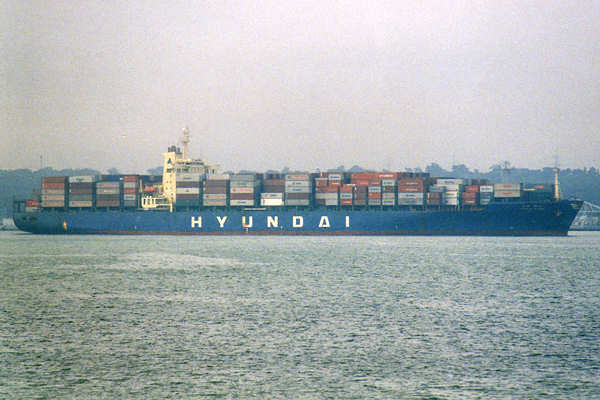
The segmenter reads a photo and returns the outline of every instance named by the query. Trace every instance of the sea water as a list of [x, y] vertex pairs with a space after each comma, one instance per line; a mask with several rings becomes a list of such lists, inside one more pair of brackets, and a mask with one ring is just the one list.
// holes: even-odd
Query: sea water
[[600, 233], [572, 233], [567, 237], [314, 237], [52, 236], [0, 232], [0, 398], [75, 398], [79, 399], [114, 398], [300, 398], [411, 399], [600, 398]]

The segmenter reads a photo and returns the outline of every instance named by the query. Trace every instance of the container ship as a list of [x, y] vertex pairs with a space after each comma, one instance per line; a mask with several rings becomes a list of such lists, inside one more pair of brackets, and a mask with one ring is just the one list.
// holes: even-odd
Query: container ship
[[254, 173], [219, 173], [219, 166], [206, 164], [202, 159], [187, 158], [189, 131], [185, 128], [181, 142], [182, 147], [170, 146], [164, 154], [163, 175], [99, 175], [42, 177], [39, 199], [14, 202], [14, 223], [20, 230], [38, 234], [194, 234], [217, 235], [221, 234], [260, 235], [430, 235], [565, 236], [582, 205], [580, 200], [560, 200], [557, 173], [553, 184], [491, 183], [486, 180], [432, 177], [427, 173], [407, 172], [332, 172]]

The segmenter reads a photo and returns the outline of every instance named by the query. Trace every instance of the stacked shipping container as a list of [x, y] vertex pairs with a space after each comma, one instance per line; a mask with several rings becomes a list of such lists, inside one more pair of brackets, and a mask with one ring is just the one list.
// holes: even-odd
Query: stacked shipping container
[[230, 206], [249, 206], [251, 207], [256, 206], [256, 199], [260, 189], [260, 180], [258, 175], [254, 174], [234, 174], [230, 176]]
[[228, 206], [227, 197], [229, 190], [229, 174], [212, 174], [207, 176], [207, 178], [204, 183], [203, 198], [203, 206]]
[[176, 205], [179, 207], [183, 206], [186, 207], [194, 207], [200, 205], [202, 186], [202, 174], [198, 173], [178, 173], [176, 175]]
[[381, 201], [383, 206], [395, 206], [397, 197], [396, 192], [396, 185], [397, 183], [396, 179], [381, 179], [381, 187], [382, 197]]
[[420, 206], [424, 205], [426, 187], [424, 178], [414, 178], [406, 177], [400, 179], [398, 182], [398, 205], [415, 206]]
[[442, 204], [449, 206], [459, 206], [460, 202], [460, 195], [463, 191], [464, 179], [448, 178], [437, 178], [434, 187], [437, 189], [442, 189]]
[[138, 175], [130, 175], [128, 176], [123, 176], [123, 206], [129, 208], [138, 207], [139, 202], [138, 189]]
[[112, 208], [121, 206], [121, 200], [122, 196], [120, 176], [116, 175], [105, 175], [100, 178], [101, 180], [96, 182], [96, 207], [105, 207]]
[[94, 184], [96, 180], [96, 176], [87, 175], [83, 176], [73, 176], [69, 177], [69, 207], [74, 208], [90, 208], [94, 206], [93, 202], [94, 198]]
[[66, 199], [67, 178], [64, 176], [57, 176], [53, 177], [42, 177], [41, 202], [42, 208], [52, 208], [59, 207], [61, 208], [67, 206]]
[[353, 204], [353, 196], [356, 189], [356, 186], [353, 184], [342, 184], [339, 195], [340, 199], [340, 205], [343, 206], [352, 206]]
[[261, 206], [284, 206], [285, 181], [284, 176], [281, 174], [264, 174], [263, 185], [261, 196]]
[[285, 174], [285, 206], [308, 206], [311, 204], [312, 188], [312, 180], [310, 174], [306, 173]]
[[[494, 199], [501, 201], [523, 200], [530, 201], [549, 201], [553, 199], [553, 185], [508, 183], [491, 185], [485, 180], [446, 178], [431, 179], [426, 174], [408, 173], [369, 172], [345, 174], [337, 172], [326, 172], [317, 174], [302, 173], [280, 174], [276, 173], [258, 174], [209, 175], [203, 183], [201, 173], [178, 173], [176, 177], [176, 206], [198, 207], [202, 205], [219, 207], [236, 206], [305, 206], [315, 205], [336, 207], [361, 206], [389, 207], [394, 206], [462, 206], [469, 207], [487, 204]], [[112, 175], [97, 176], [42, 177], [41, 208], [62, 208], [66, 206], [73, 208], [103, 208], [138, 207], [140, 193], [157, 194], [162, 176]]]
[[500, 184], [494, 184], [493, 186], [494, 198], [510, 199], [521, 198], [521, 183], [502, 183]]
[[481, 185], [479, 188], [479, 201], [481, 205], [487, 205], [493, 198], [493, 185]]

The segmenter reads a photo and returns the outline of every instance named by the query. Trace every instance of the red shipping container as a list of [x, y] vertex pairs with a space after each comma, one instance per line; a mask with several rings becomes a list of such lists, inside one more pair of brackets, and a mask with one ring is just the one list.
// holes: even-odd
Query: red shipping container
[[351, 179], [351, 184], [353, 184], [357, 186], [363, 186], [361, 187], [368, 186], [369, 186], [369, 180], [353, 179], [352, 181]]
[[50, 182], [46, 183], [42, 183], [42, 188], [45, 189], [64, 189], [65, 187], [65, 183], [57, 183]]
[[468, 185], [470, 186], [465, 186], [465, 192], [467, 192], [471, 193], [471, 192], [475, 193], [479, 192], [479, 185]]
[[230, 195], [230, 199], [233, 200], [254, 200], [255, 197], [253, 193], [231, 193]]
[[124, 182], [137, 182], [138, 178], [137, 176], [124, 176], [123, 179]]
[[369, 199], [381, 199], [381, 193], [369, 193], [368, 196]]

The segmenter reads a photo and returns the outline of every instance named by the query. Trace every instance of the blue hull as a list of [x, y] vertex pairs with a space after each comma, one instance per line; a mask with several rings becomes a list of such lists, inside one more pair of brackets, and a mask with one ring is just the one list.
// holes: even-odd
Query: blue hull
[[13, 217], [17, 227], [26, 232], [48, 234], [191, 234], [318, 235], [525, 235], [565, 236], [581, 205], [582, 201], [563, 201], [556, 202], [531, 202], [491, 203], [484, 208], [476, 210], [413, 211], [393, 209], [388, 210], [374, 209], [355, 210], [307, 209], [255, 210], [224, 209], [191, 211], [170, 213], [166, 211], [45, 211], [33, 213], [18, 213]]

